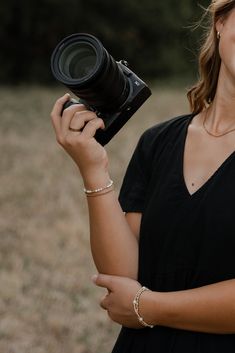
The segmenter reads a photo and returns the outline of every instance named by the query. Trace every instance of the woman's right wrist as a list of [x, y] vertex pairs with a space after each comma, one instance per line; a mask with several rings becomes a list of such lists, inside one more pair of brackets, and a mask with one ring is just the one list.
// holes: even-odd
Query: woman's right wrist
[[101, 187], [94, 189], [88, 189], [84, 188], [84, 191], [87, 197], [93, 197], [103, 195], [108, 193], [112, 191], [113, 191], [113, 182], [110, 178], [110, 181], [105, 185]]
[[97, 171], [98, 172], [94, 172], [90, 175], [83, 176], [84, 189], [85, 188], [87, 190], [95, 190], [100, 188], [104, 188], [110, 183], [111, 179], [109, 173], [104, 171], [103, 172]]

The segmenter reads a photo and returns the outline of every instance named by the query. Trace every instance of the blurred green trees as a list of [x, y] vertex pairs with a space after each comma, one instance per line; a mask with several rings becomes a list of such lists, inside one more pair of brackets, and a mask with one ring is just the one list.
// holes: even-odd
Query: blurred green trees
[[147, 0], [121, 0], [117, 1], [107, 0], [40, 0], [36, 2], [29, 0], [9, 0], [0, 4], [0, 40], [1, 44], [0, 59], [1, 68], [0, 73], [0, 83], [22, 82], [48, 82], [53, 81], [50, 71], [50, 55], [57, 43], [64, 37], [77, 32], [86, 32], [97, 36], [116, 60], [126, 59], [134, 71], [143, 77], [147, 78], [179, 76], [191, 75], [195, 71], [196, 57], [200, 31], [193, 32], [189, 27], [200, 18], [203, 12], [201, 6], [208, 6], [210, 1], [200, 0], [200, 5], [195, 0], [169, 0], [165, 1]]

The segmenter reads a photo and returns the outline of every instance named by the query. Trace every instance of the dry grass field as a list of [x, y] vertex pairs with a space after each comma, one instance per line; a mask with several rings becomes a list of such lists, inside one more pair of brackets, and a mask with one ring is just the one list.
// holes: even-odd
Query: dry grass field
[[[89, 246], [89, 230], [86, 204], [82, 189], [83, 185], [76, 167], [55, 140], [49, 116], [52, 105], [56, 98], [64, 93], [63, 89], [42, 88], [34, 87], [7, 88], [1, 87], [0, 92], [1, 117], [0, 122], [0, 205], [1, 209], [0, 218], [0, 353], [110, 353], [120, 327], [110, 321], [99, 307], [99, 300], [104, 290], [94, 287], [90, 278], [96, 271], [92, 261]], [[107, 148], [109, 154], [111, 174], [118, 192], [124, 172], [140, 134], [147, 128], [160, 121], [189, 111], [188, 104], [185, 97], [185, 89], [172, 89], [158, 88], [153, 95], [110, 143]]]

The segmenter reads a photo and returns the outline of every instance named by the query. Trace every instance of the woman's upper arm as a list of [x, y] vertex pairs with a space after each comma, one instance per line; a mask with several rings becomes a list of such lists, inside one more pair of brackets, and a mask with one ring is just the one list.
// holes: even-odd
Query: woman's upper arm
[[128, 224], [129, 225], [131, 230], [136, 237], [138, 241], [139, 239], [140, 227], [142, 215], [142, 213], [129, 212], [125, 214], [126, 219]]

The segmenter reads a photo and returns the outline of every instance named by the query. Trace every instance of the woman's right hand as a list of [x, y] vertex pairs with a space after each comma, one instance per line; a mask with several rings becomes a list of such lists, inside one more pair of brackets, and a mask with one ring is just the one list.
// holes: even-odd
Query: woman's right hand
[[94, 138], [96, 132], [99, 128], [104, 129], [104, 123], [102, 119], [97, 117], [97, 116], [94, 112], [90, 111], [82, 104], [75, 104], [69, 107], [64, 110], [62, 116], [61, 115], [64, 103], [69, 100], [70, 94], [66, 94], [57, 100], [51, 112], [52, 123], [55, 131], [57, 141], [66, 151], [76, 163], [84, 180], [85, 187], [96, 187], [109, 179], [108, 174], [108, 158], [105, 150]]

